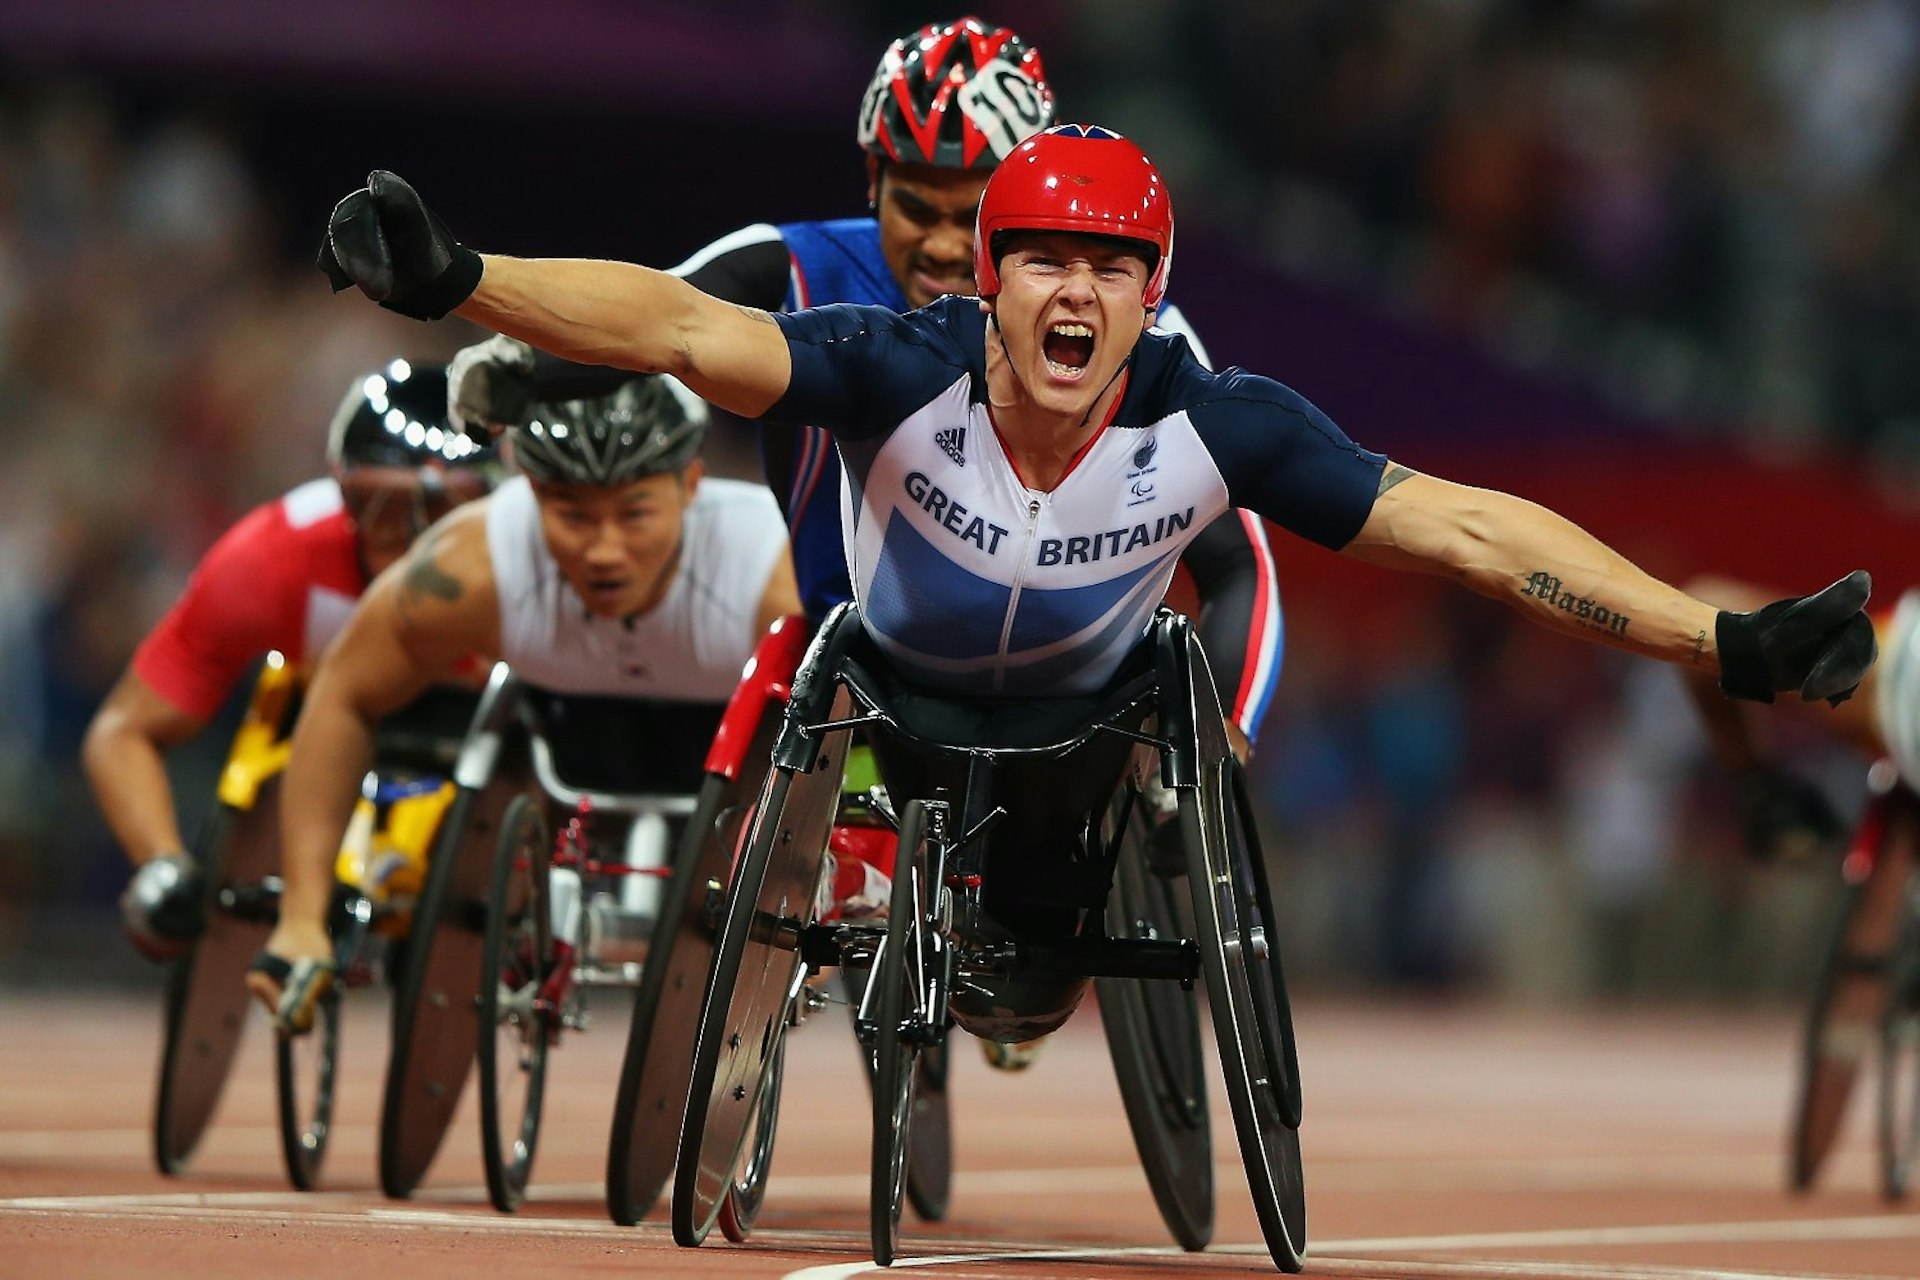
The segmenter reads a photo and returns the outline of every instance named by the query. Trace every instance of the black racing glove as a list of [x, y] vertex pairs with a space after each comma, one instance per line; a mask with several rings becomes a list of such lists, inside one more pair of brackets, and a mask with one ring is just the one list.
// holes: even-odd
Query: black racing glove
[[338, 292], [356, 285], [371, 299], [390, 310], [414, 319], [431, 320], [445, 316], [469, 297], [479, 283], [483, 268], [479, 255], [458, 243], [407, 182], [389, 171], [374, 170], [366, 187], [347, 196], [335, 207], [316, 262]]
[[1825, 698], [1834, 706], [1849, 698], [1876, 658], [1877, 646], [1871, 624], [1863, 611], [1870, 594], [1871, 579], [1865, 570], [1857, 570], [1817, 594], [1776, 601], [1750, 613], [1719, 612], [1716, 623], [1716, 638], [1722, 669], [1720, 687], [1728, 696], [1771, 704], [1776, 693], [1797, 690], [1805, 702]]
[[1741, 771], [1732, 778], [1733, 796], [1744, 844], [1751, 855], [1762, 861], [1802, 861], [1835, 847], [1848, 829], [1824, 792], [1806, 779], [1776, 766], [1761, 764]]
[[204, 882], [194, 861], [183, 852], [158, 855], [136, 869], [118, 902], [125, 931], [137, 949], [151, 960], [162, 963], [186, 954], [204, 927]]

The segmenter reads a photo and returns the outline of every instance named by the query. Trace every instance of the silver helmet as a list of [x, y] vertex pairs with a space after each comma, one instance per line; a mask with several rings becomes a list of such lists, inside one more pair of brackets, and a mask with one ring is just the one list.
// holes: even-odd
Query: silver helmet
[[680, 472], [693, 460], [703, 439], [709, 416], [705, 403], [675, 378], [664, 374], [637, 376], [603, 397], [530, 405], [526, 422], [510, 430], [511, 451], [520, 470], [535, 481], [614, 488], [653, 474]]

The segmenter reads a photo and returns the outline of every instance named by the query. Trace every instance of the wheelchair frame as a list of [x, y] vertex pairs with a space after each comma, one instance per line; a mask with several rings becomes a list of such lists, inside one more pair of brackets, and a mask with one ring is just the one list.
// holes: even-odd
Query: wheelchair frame
[[[784, 1035], [809, 1009], [807, 973], [828, 965], [869, 963], [875, 971], [857, 1023], [876, 1060], [870, 1223], [875, 1260], [886, 1265], [896, 1257], [903, 1174], [909, 1156], [918, 1058], [953, 1025], [949, 997], [962, 983], [1022, 976], [1205, 984], [1241, 1148], [1269, 1252], [1282, 1270], [1299, 1270], [1306, 1236], [1298, 1141], [1301, 1093], [1283, 977], [1270, 937], [1274, 910], [1243, 781], [1228, 744], [1211, 676], [1187, 619], [1162, 611], [1150, 639], [1151, 670], [1121, 681], [1094, 700], [1067, 699], [999, 705], [928, 698], [889, 679], [851, 606], [841, 607], [816, 639], [799, 674], [741, 862], [735, 870], [701, 1019], [676, 1173], [672, 1226], [680, 1244], [698, 1245], [713, 1226], [778, 1064]], [[1143, 770], [1155, 766], [1179, 799], [1179, 826], [1195, 928], [1189, 940], [1154, 936], [1160, 920], [1117, 936], [1021, 937], [987, 927], [988, 835], [1007, 815], [994, 786], [1030, 766], [1055, 781], [1085, 774], [1090, 756], [1099, 772], [1099, 797], [1065, 816], [1085, 830], [1084, 852], [1108, 880], [1129, 847], [1129, 815]], [[886, 928], [817, 922], [815, 891], [849, 737], [858, 728], [871, 738], [896, 807], [902, 837]], [[1211, 1229], [1210, 1182], [1203, 1212], [1166, 1213], [1177, 1239], [1196, 1248]], [[1168, 1177], [1192, 1162], [1169, 1158], [1167, 1146], [1141, 1143], [1151, 1182]], [[1160, 1122], [1138, 1102], [1180, 1092], [1178, 1084], [1128, 1097], [1136, 1133]], [[1027, 787], [1036, 807], [1051, 803], [1044, 787]]]

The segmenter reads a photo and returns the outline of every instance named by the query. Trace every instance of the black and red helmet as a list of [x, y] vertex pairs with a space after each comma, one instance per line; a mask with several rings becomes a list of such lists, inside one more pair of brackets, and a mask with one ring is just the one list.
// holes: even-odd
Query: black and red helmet
[[1152, 250], [1143, 304], [1155, 309], [1165, 295], [1172, 257], [1174, 221], [1170, 197], [1156, 167], [1138, 146], [1115, 132], [1093, 125], [1069, 124], [1051, 128], [1021, 143], [990, 177], [980, 200], [974, 243], [976, 285], [980, 298], [993, 298], [1000, 292], [995, 236], [1018, 231], [1055, 231], [1109, 236], [1135, 241]]
[[1039, 53], [1011, 30], [988, 25], [970, 15], [953, 22], [929, 24], [894, 41], [885, 52], [862, 101], [857, 131], [859, 144], [881, 162], [915, 164], [951, 169], [992, 168], [1023, 141], [1054, 123], [1054, 95], [1045, 77]]

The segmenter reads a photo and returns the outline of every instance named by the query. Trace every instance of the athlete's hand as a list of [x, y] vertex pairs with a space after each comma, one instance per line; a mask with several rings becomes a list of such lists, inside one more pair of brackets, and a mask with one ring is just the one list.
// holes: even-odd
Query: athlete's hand
[[464, 432], [484, 439], [525, 422], [533, 388], [535, 353], [530, 345], [502, 334], [465, 348], [456, 353], [447, 366], [449, 416]]
[[459, 244], [408, 183], [389, 171], [374, 170], [366, 187], [347, 196], [335, 207], [316, 262], [338, 292], [354, 285], [383, 307], [414, 319], [440, 319], [463, 302], [479, 284], [483, 266], [479, 255]]
[[156, 962], [166, 962], [185, 954], [204, 928], [204, 882], [193, 860], [183, 852], [158, 855], [136, 869], [119, 900], [122, 922], [129, 939], [144, 956]]
[[1865, 570], [1857, 570], [1817, 594], [1780, 600], [1748, 613], [1719, 612], [1716, 625], [1716, 638], [1722, 670], [1720, 685], [1727, 696], [1770, 703], [1776, 693], [1797, 690], [1804, 701], [1825, 698], [1835, 706], [1849, 697], [1872, 665], [1878, 651], [1871, 624], [1863, 611], [1870, 593], [1870, 577]]
[[277, 1030], [284, 1035], [300, 1035], [312, 1030], [319, 1003], [332, 988], [336, 977], [333, 944], [324, 927], [303, 922], [282, 920], [269, 937], [266, 946], [254, 959], [244, 975], [247, 988], [272, 1016]]
[[1741, 771], [1732, 778], [1733, 796], [1743, 839], [1749, 854], [1761, 861], [1804, 862], [1835, 846], [1847, 828], [1824, 792], [1803, 777], [1776, 766], [1762, 764]]

